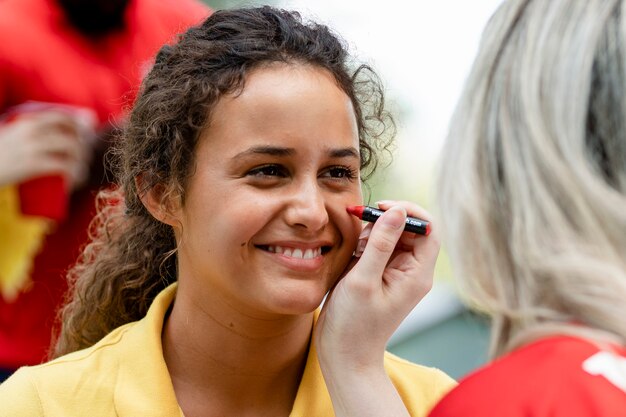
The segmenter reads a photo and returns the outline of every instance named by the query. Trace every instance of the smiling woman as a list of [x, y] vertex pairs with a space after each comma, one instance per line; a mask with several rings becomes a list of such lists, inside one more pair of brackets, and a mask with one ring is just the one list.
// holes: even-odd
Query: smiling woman
[[[382, 311], [347, 322], [333, 312], [355, 302], [350, 291], [387, 294], [387, 304], [416, 304], [429, 290], [439, 245], [436, 229], [428, 238], [402, 232], [407, 213], [430, 220], [429, 214], [411, 202], [386, 202], [379, 205], [387, 211], [375, 225], [362, 226], [345, 208], [362, 203], [361, 180], [375, 169], [379, 152], [386, 148], [385, 127], [390, 125], [378, 79], [368, 66], [350, 70], [345, 45], [325, 26], [302, 21], [298, 14], [266, 7], [218, 12], [182, 36], [177, 45], [162, 48], [138, 98], [116, 155], [119, 189], [103, 192], [92, 241], [71, 273], [73, 292], [62, 316], [62, 330], [54, 353], [60, 357], [42, 366], [22, 369], [0, 387], [0, 402], [10, 415], [134, 415], [215, 416], [220, 415], [333, 416], [342, 399], [330, 397], [318, 360], [330, 357], [325, 348], [355, 325], [367, 325], [383, 336], [372, 341], [383, 345], [398, 323], [389, 323]], [[415, 416], [422, 416], [454, 383], [438, 370], [418, 366], [388, 355], [373, 367], [384, 368]], [[365, 249], [360, 259], [353, 257], [358, 240]], [[332, 288], [323, 312], [316, 310]]]

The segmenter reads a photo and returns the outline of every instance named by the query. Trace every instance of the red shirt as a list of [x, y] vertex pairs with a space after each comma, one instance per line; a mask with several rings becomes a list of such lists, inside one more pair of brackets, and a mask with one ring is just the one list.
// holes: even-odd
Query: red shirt
[[[64, 15], [53, 0], [1, 0], [0, 6], [0, 115], [10, 107], [30, 100], [70, 104], [91, 108], [97, 113], [101, 126], [110, 123], [119, 124], [134, 99], [142, 78], [150, 68], [154, 55], [163, 44], [171, 41], [186, 28], [203, 20], [211, 11], [197, 0], [130, 0], [126, 15], [127, 28], [95, 41], [84, 38], [66, 22]], [[72, 197], [68, 219], [59, 225], [54, 233], [48, 236], [42, 251], [35, 260], [32, 274], [33, 288], [20, 295], [16, 301], [7, 304], [0, 296], [0, 368], [15, 368], [22, 365], [39, 363], [44, 359], [50, 343], [50, 333], [55, 313], [66, 287], [64, 272], [76, 259], [81, 244], [85, 241], [87, 226], [94, 212], [93, 189], [80, 192]]]
[[464, 378], [430, 413], [429, 417], [579, 417], [626, 417], [626, 349], [612, 347], [605, 350], [588, 341], [572, 337], [559, 336], [540, 340], [516, 350]]

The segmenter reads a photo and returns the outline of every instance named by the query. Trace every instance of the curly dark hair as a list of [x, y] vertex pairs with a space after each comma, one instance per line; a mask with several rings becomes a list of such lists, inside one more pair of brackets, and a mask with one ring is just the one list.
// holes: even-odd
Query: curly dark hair
[[[303, 64], [325, 69], [334, 76], [337, 84], [351, 100], [357, 121], [363, 178], [367, 178], [378, 165], [380, 152], [388, 150], [395, 132], [393, 121], [384, 107], [383, 87], [375, 72], [367, 65], [353, 65], [344, 42], [326, 26], [304, 21], [298, 13], [266, 7], [217, 11], [200, 25], [189, 29], [176, 44], [163, 46], [157, 55], [154, 66], [145, 80], [118, 145], [112, 152], [113, 169], [116, 173], [118, 189], [100, 191], [98, 213], [91, 226], [91, 240], [68, 275], [71, 287], [69, 299], [60, 316], [62, 327], [51, 356], [57, 356], [90, 346], [116, 327], [143, 317], [155, 295], [177, 279], [176, 246], [173, 229], [153, 218], [142, 204], [140, 196], [154, 187], [161, 187], [163, 200], [173, 195], [184, 201], [185, 180], [193, 173], [195, 150], [200, 133], [211, 120], [211, 111], [222, 96], [242, 90], [247, 76], [253, 69], [276, 62]], [[138, 189], [139, 177], [142, 189]]]

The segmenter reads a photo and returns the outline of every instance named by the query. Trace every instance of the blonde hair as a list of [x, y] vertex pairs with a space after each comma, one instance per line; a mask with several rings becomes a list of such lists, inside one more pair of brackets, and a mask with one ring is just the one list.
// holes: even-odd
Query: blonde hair
[[563, 333], [626, 344], [626, 25], [623, 19], [624, 1], [613, 0], [511, 0], [502, 4], [485, 29], [479, 51], [451, 124], [447, 142], [443, 150], [437, 187], [445, 237], [461, 288], [472, 303], [492, 315], [492, 354], [498, 355], [541, 335]]

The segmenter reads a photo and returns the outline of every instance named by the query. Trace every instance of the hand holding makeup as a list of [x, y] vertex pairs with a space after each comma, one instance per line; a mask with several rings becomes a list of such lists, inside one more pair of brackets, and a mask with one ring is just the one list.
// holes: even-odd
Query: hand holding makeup
[[[435, 229], [426, 237], [403, 231], [407, 214], [429, 221], [431, 216], [417, 205], [407, 202], [379, 202], [379, 208], [385, 211], [376, 222], [367, 224], [362, 231], [356, 253], [359, 257], [354, 259], [349, 270], [327, 298], [315, 330], [316, 344], [324, 376], [334, 395], [347, 394], [333, 403], [340, 404], [353, 398], [359, 398], [354, 393], [360, 383], [372, 384], [380, 381], [381, 389], [394, 388], [387, 382], [383, 366], [383, 355], [387, 341], [401, 322], [431, 288], [435, 264], [440, 245], [438, 235]], [[374, 415], [373, 410], [363, 411]]]

